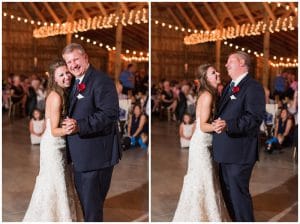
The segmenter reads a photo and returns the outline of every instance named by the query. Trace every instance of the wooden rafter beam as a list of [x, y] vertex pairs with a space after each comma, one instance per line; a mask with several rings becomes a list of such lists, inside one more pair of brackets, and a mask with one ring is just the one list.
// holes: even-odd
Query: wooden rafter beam
[[[137, 32], [133, 32], [132, 33], [133, 29], [128, 29], [127, 27], [123, 30], [125, 31], [124, 34], [123, 42], [127, 44], [128, 45], [129, 43], [133, 45], [132, 48], [133, 49], [145, 48], [144, 44], [145, 45], [144, 37], [141, 35], [137, 35], [136, 36]], [[141, 38], [137, 38], [137, 36], [139, 37]], [[146, 48], [148, 45], [146, 44], [147, 45]]]
[[84, 7], [81, 2], [77, 2], [77, 4], [80, 10], [83, 14], [85, 18], [86, 19], [90, 18], [89, 14], [88, 13]]
[[72, 5], [71, 15], [74, 19], [74, 16], [77, 11], [78, 9], [79, 11], [79, 8], [78, 4], [74, 3]]
[[292, 33], [281, 32], [279, 33], [281, 37], [277, 38], [280, 40], [280, 39], [283, 40], [281, 39], [287, 40], [287, 42], [291, 43], [292, 46], [297, 46], [298, 44], [298, 42], [297, 37], [294, 37], [290, 34]]
[[97, 5], [100, 11], [103, 16], [107, 16], [107, 14], [106, 10], [101, 2], [96, 2]]
[[52, 17], [55, 21], [57, 23], [61, 23], [61, 21], [51, 7], [49, 3], [45, 2], [42, 4], [44, 4], [46, 8], [49, 12]]
[[255, 20], [252, 15], [247, 6], [245, 2], [240, 2], [241, 5], [244, 11], [252, 24], [256, 23], [255, 22]]
[[230, 11], [226, 4], [224, 2], [220, 2], [221, 5], [233, 23], [235, 27], [236, 26], [238, 25], [238, 24], [232, 13]]
[[205, 30], [211, 30], [210, 28], [200, 13], [192, 2], [188, 2], [188, 4], [193, 11], [196, 16], [198, 19], [200, 23], [201, 23]]
[[297, 15], [298, 17], [298, 11], [296, 11], [296, 8], [293, 2], [290, 2], [289, 4], [292, 10], [296, 17]]
[[181, 4], [177, 3], [176, 2], [176, 7], [177, 7], [181, 14], [185, 19], [188, 23], [189, 25], [192, 29], [196, 29], [196, 27], [193, 23], [190, 18], [186, 13], [182, 7]]
[[127, 15], [129, 12], [129, 11], [125, 3], [124, 2], [120, 2], [116, 4], [120, 4], [122, 11], [124, 11]]
[[212, 17], [218, 27], [220, 24], [220, 22], [216, 15], [213, 11], [209, 4], [210, 3], [205, 2], [203, 3], [205, 7], [209, 13], [211, 17]]
[[22, 11], [25, 15], [27, 19], [32, 20], [33, 20], [31, 16], [27, 10], [21, 2], [16, 2], [19, 7], [20, 7]]
[[140, 4], [136, 6], [135, 9], [136, 10], [140, 10], [144, 8], [148, 8], [146, 6], [148, 5]]
[[284, 19], [290, 16], [292, 12], [290, 11], [292, 10], [288, 10], [288, 12], [287, 10], [285, 14], [281, 16], [282, 18], [283, 19]]
[[69, 11], [66, 7], [63, 2], [58, 2], [60, 6], [61, 7], [68, 18], [72, 17]]
[[33, 2], [29, 2], [34, 11], [39, 18], [41, 20], [42, 20], [43, 23], [47, 21], [46, 20], [43, 15], [42, 15], [40, 11]]
[[276, 20], [276, 17], [275, 17], [273, 12], [269, 6], [267, 2], [262, 2], [262, 3], [268, 14], [270, 18], [274, 21]]
[[145, 37], [148, 37], [148, 32], [149, 34], [148, 29], [148, 25], [147, 28], [145, 28], [141, 26], [133, 26], [133, 27], [140, 32], [137, 32]]
[[168, 12], [179, 27], [183, 27], [181, 22], [180, 21], [171, 9], [171, 8], [168, 7], [167, 10]]

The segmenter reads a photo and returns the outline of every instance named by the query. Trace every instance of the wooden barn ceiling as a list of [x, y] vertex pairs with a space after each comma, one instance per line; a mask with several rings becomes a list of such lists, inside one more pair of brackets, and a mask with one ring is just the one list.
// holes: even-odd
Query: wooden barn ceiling
[[[30, 20], [39, 21], [43, 23], [45, 22], [62, 23], [68, 21], [91, 18], [98, 16], [106, 16], [112, 13], [116, 13], [118, 5], [120, 3], [122, 13], [127, 13], [131, 10], [139, 10], [143, 8], [148, 8], [148, 2], [124, 2], [118, 3], [114, 2], [11, 2], [9, 3], [2, 3], [2, 11], [7, 13], [12, 14], [16, 17], [26, 18]], [[122, 48], [127, 49], [148, 52], [148, 24], [142, 23], [140, 24], [136, 24], [125, 26], [123, 28], [123, 37]], [[94, 40], [103, 42], [104, 45], [115, 46], [116, 40], [116, 28], [93, 30], [79, 33], [80, 35]]]
[[[167, 23], [186, 28], [202, 30], [213, 30], [222, 27], [241, 25], [245, 23], [255, 23], [262, 20], [267, 16], [273, 20], [275, 20], [280, 17], [287, 18], [285, 17], [294, 16], [298, 20], [297, 2], [268, 3], [268, 2], [172, 2], [157, 2], [151, 4], [152, 21], [158, 20], [158, 21]], [[285, 57], [297, 57], [298, 53], [298, 27], [293, 31], [288, 31], [274, 32], [270, 37], [270, 55], [275, 55]], [[263, 35], [232, 39], [229, 41], [242, 47], [248, 47], [254, 51], [263, 52]]]

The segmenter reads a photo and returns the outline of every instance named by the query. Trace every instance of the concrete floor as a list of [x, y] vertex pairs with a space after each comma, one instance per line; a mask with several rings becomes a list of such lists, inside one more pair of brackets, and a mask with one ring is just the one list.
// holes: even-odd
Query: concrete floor
[[[20, 119], [10, 123], [4, 114], [2, 128], [2, 150], [2, 161], [3, 167], [2, 172], [3, 181], [2, 192], [2, 221], [12, 221], [17, 222], [22, 220], [29, 203], [35, 182], [39, 169], [39, 146], [31, 146], [28, 129], [28, 119]], [[148, 155], [145, 150], [138, 149], [133, 150], [128, 150], [124, 152], [121, 162], [115, 167], [110, 190], [107, 197], [104, 207], [104, 221], [110, 221], [114, 222], [125, 221], [148, 221]]]
[[[274, 221], [287, 222], [291, 221], [296, 222], [298, 219], [298, 166], [292, 159], [292, 153], [291, 149], [286, 149], [280, 155], [277, 151], [270, 155], [264, 153], [261, 149], [260, 162], [256, 163], [251, 180], [250, 189], [253, 199], [254, 209], [256, 221]], [[152, 176], [151, 191], [151, 217], [152, 221], [166, 222], [172, 220], [182, 188], [183, 178], [186, 172], [188, 156], [188, 149], [180, 149], [178, 133], [178, 126], [173, 122], [161, 122], [154, 118], [151, 125], [152, 149], [151, 154], [152, 158], [151, 163]]]

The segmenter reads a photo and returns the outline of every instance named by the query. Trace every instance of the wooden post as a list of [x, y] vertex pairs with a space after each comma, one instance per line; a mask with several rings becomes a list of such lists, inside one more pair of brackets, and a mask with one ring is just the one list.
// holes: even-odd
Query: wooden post
[[216, 47], [215, 45], [216, 49], [216, 61], [215, 63], [216, 69], [219, 73], [220, 72], [220, 68], [221, 54], [221, 40], [217, 40], [216, 43]]
[[[116, 55], [114, 51], [108, 51], [108, 58], [107, 71], [109, 75], [114, 76], [115, 79], [114, 73], [114, 69], [115, 57], [116, 59], [115, 55]], [[118, 76], [117, 79], [115, 81], [119, 80], [118, 79]]]
[[13, 44], [11, 36], [12, 31], [11, 30], [12, 24], [11, 26], [12, 21], [10, 19], [6, 18], [5, 17], [6, 21], [6, 40], [7, 46], [6, 44], [7, 56], [7, 62], [8, 66], [7, 69], [8, 73], [14, 72], [13, 67]]
[[66, 38], [66, 45], [70, 44], [72, 41], [72, 33], [67, 33]]
[[[263, 67], [262, 82], [263, 86], [268, 87], [269, 77], [270, 73], [269, 75], [270, 70], [269, 67], [270, 67], [269, 63], [270, 49], [270, 33], [268, 29], [266, 29], [266, 32], [264, 34], [264, 44], [263, 49], [264, 47], [263, 54], [264, 56], [263, 61]], [[268, 17], [266, 17], [266, 21], [268, 21]]]
[[[120, 20], [119, 21], [116, 28], [116, 46], [115, 63], [115, 81], [117, 81], [119, 77], [121, 70], [121, 60], [122, 42], [122, 30], [123, 26]], [[121, 15], [121, 2], [117, 3], [117, 9], [116, 13], [117, 15]]]
[[[186, 45], [184, 45], [184, 64], [181, 66], [184, 66], [184, 69], [183, 68], [184, 73], [184, 77], [182, 78], [187, 79], [188, 79], [188, 64], [189, 60], [188, 55], [189, 55], [188, 50], [188, 46]], [[186, 66], [187, 69], [185, 69]]]
[[32, 53], [33, 57], [32, 62], [33, 66], [30, 68], [33, 68], [33, 71], [31, 72], [37, 73], [38, 71], [38, 55], [37, 48], [38, 48], [37, 46], [38, 40], [32, 36], [32, 45], [33, 55]]
[[[67, 33], [66, 38], [66, 45], [70, 44], [72, 41], [72, 33]], [[70, 14], [67, 18], [68, 23], [69, 22], [73, 22], [74, 19], [73, 18]]]

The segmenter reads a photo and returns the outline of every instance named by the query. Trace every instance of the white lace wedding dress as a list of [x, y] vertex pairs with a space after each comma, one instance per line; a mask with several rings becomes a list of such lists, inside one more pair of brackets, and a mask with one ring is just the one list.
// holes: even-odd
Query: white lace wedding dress
[[183, 186], [180, 197], [174, 217], [173, 222], [212, 222], [228, 221], [228, 216], [222, 196], [221, 187], [220, 189], [216, 168], [212, 159], [211, 152], [212, 135], [201, 131], [200, 128], [200, 121], [198, 117], [196, 124], [196, 128], [190, 142], [189, 153], [188, 168], [187, 173], [184, 178]]
[[66, 143], [64, 138], [51, 136], [50, 119], [46, 119], [46, 129], [42, 137], [40, 145], [40, 170], [38, 176], [37, 176], [35, 185], [31, 200], [23, 221], [38, 221], [42, 222], [49, 221], [47, 222], [81, 221], [82, 215], [78, 198], [74, 188], [71, 170], [69, 166], [66, 162]]

